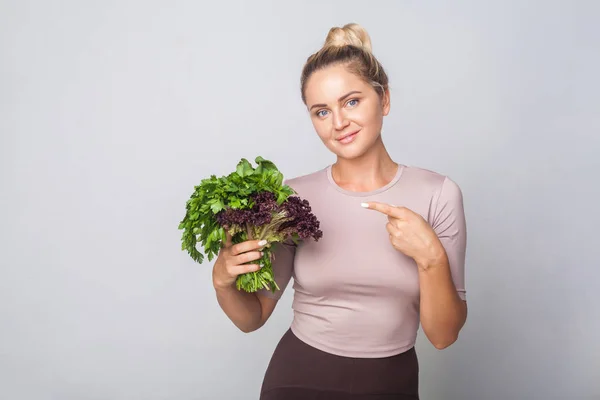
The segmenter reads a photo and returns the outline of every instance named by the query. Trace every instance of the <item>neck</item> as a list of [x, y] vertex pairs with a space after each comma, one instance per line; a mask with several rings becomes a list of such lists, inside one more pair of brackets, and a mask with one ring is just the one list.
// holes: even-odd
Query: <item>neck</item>
[[351, 159], [346, 159], [338, 157], [336, 162], [332, 167], [332, 174], [334, 179], [338, 185], [348, 190], [357, 191], [372, 191], [384, 186], [392, 180], [397, 172], [398, 164], [392, 160], [383, 143], [380, 136], [377, 141], [371, 149], [359, 157]]

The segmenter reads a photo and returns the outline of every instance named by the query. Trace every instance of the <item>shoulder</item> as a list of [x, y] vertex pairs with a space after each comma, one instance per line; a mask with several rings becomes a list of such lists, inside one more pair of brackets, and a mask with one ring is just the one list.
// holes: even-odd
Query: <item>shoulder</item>
[[457, 182], [447, 175], [426, 168], [415, 166], [406, 166], [403, 175], [404, 180], [412, 187], [418, 190], [429, 194], [430, 197], [435, 201], [452, 199], [457, 200], [462, 200], [462, 192], [460, 187]]
[[446, 176], [438, 172], [428, 169], [422, 167], [414, 166], [406, 166], [403, 172], [403, 176], [404, 180], [409, 180], [413, 184], [417, 184], [422, 186], [433, 187], [438, 187], [443, 184], [443, 182], [446, 178]]
[[463, 197], [461, 189], [457, 183], [447, 175], [427, 169], [418, 167], [407, 167], [403, 176], [416, 205], [416, 209], [420, 209], [423, 216], [436, 230], [439, 233], [444, 225], [461, 218], [464, 214], [463, 203]]
[[327, 185], [327, 168], [323, 168], [314, 172], [297, 176], [290, 178], [284, 180], [284, 184], [288, 185], [298, 193], [315, 190], [321, 188], [325, 185]]
[[440, 189], [445, 186], [450, 186], [458, 188], [458, 184], [449, 176], [426, 168], [415, 166], [406, 166], [403, 174], [405, 179], [409, 180], [413, 183], [428, 187]]

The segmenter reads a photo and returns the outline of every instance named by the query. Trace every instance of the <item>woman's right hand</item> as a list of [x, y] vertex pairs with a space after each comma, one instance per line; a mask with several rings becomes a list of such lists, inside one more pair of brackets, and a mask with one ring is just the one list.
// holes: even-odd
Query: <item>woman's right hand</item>
[[213, 284], [216, 289], [225, 289], [233, 287], [238, 276], [242, 274], [259, 270], [261, 266], [257, 263], [245, 264], [251, 261], [259, 260], [262, 256], [261, 248], [267, 243], [266, 241], [250, 240], [233, 245], [231, 235], [227, 233], [227, 237], [223, 247], [221, 249], [213, 268]]

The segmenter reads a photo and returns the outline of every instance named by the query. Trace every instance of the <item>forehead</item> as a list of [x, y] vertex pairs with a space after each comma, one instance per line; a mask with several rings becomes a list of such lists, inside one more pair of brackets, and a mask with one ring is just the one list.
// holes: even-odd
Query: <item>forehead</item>
[[336, 102], [339, 97], [351, 91], [356, 90], [364, 92], [371, 87], [355, 74], [348, 71], [347, 68], [341, 65], [335, 65], [314, 72], [307, 82], [306, 89], [306, 99], [308, 104], [319, 103], [325, 103]]

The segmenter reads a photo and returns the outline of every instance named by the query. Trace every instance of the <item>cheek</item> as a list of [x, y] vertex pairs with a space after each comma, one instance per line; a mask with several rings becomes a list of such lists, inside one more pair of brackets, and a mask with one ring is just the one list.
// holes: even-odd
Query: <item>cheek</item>
[[322, 120], [314, 119], [312, 120], [313, 126], [314, 128], [319, 137], [324, 140], [330, 136], [330, 123], [326, 120]]
[[375, 134], [380, 130], [382, 122], [382, 118], [381, 114], [376, 112], [376, 110], [372, 109], [365, 109], [361, 110], [357, 110], [357, 112], [354, 119], [356, 123], [360, 125], [364, 128], [370, 133]]
[[372, 125], [377, 125], [382, 118], [382, 110], [380, 106], [375, 99], [367, 99], [355, 109], [351, 110], [350, 115], [355, 122], [359, 123], [365, 127], [368, 127]]
[[370, 124], [374, 125], [378, 125], [382, 122], [383, 117], [381, 113], [381, 109], [378, 108], [380, 107], [369, 107], [369, 109], [364, 110], [364, 113], [362, 117], [363, 118]]

